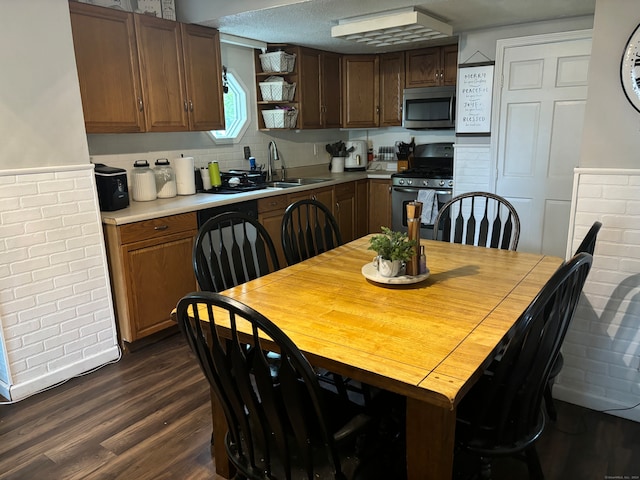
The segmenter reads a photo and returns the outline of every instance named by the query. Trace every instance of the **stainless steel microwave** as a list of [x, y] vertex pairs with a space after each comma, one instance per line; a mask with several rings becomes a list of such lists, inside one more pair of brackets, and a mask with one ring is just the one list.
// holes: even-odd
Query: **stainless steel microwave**
[[407, 88], [403, 92], [403, 127], [409, 129], [451, 129], [455, 127], [455, 112], [456, 86], [443, 86], [439, 87]]

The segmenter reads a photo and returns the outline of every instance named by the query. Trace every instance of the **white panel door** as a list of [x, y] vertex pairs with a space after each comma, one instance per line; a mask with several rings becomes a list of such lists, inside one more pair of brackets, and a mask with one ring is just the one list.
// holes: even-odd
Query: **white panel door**
[[564, 256], [568, 231], [573, 177], [573, 170], [579, 163], [583, 121], [586, 101], [588, 68], [591, 49], [591, 31], [582, 31], [498, 41], [496, 68], [498, 84], [494, 123], [498, 128], [492, 138], [496, 172], [496, 193], [512, 201], [521, 219], [521, 232], [518, 250]]

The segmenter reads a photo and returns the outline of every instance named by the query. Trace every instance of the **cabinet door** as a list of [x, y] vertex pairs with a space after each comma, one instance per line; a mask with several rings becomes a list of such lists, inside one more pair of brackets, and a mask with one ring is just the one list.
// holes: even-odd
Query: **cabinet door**
[[368, 233], [368, 186], [369, 182], [367, 179], [364, 179], [356, 181], [356, 205], [355, 228], [355, 238], [360, 238]]
[[380, 55], [380, 102], [381, 106], [380, 111], [380, 126], [400, 126], [402, 123], [402, 110], [403, 90], [405, 86], [405, 75], [404, 52], [397, 52]]
[[341, 77], [341, 55], [327, 52], [321, 53], [321, 76], [322, 80], [321, 84], [322, 124], [324, 128], [341, 128], [341, 110], [342, 100]]
[[280, 195], [271, 197], [258, 199], [258, 220], [265, 228], [269, 234], [274, 244], [281, 268], [287, 265], [282, 245], [281, 236], [281, 230], [282, 218], [286, 208], [289, 204], [289, 199], [287, 195]]
[[450, 45], [442, 47], [443, 73], [443, 77], [442, 79], [443, 85], [450, 85], [455, 86], [457, 82], [458, 53], [458, 49], [457, 45]]
[[326, 205], [332, 212], [335, 216], [334, 201], [334, 187], [325, 187], [312, 190], [308, 196], [313, 199], [317, 200]]
[[406, 88], [436, 86], [440, 85], [441, 51], [441, 47], [431, 47], [429, 48], [407, 51], [406, 54]]
[[170, 319], [170, 314], [181, 297], [195, 290], [196, 283], [191, 260], [194, 238], [197, 231], [186, 236], [182, 234], [123, 246], [123, 256], [125, 260], [125, 271], [128, 272], [130, 312], [132, 312], [131, 338], [122, 338], [126, 341], [131, 342], [176, 324]]
[[146, 121], [148, 131], [162, 132], [173, 131], [189, 131], [188, 109], [180, 29], [180, 23], [145, 15], [134, 15], [135, 20], [138, 51], [140, 62], [142, 82], [147, 101], [145, 108]]
[[219, 32], [213, 29], [191, 24], [181, 24], [183, 52], [187, 90], [187, 101], [189, 112], [189, 126], [191, 131], [199, 131], [220, 130], [224, 129], [224, 116], [222, 82], [222, 65]]
[[340, 184], [335, 186], [335, 215], [344, 244], [356, 238], [356, 197], [355, 182]]
[[342, 127], [347, 128], [354, 128], [377, 127], [379, 123], [379, 60], [377, 55], [345, 55], [342, 60], [343, 72], [343, 118]]
[[321, 114], [320, 83], [320, 52], [311, 49], [301, 48], [296, 62], [299, 62], [299, 76], [300, 88], [299, 95], [300, 103], [299, 120], [298, 120], [300, 128], [322, 128]]
[[380, 233], [382, 226], [391, 228], [391, 180], [381, 179], [369, 179], [369, 233]]
[[145, 131], [145, 123], [143, 110], [144, 102], [141, 86], [135, 37], [133, 15], [122, 11], [89, 5], [77, 2], [69, 2], [74, 47], [86, 130], [87, 133], [108, 133], [141, 132]]

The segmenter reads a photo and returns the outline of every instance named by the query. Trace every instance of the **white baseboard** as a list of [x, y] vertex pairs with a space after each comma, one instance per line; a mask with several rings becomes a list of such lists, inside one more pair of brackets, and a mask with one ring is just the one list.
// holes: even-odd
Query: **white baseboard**
[[0, 384], [0, 392], [12, 401], [17, 401], [22, 400], [34, 394], [77, 376], [109, 363], [119, 360], [120, 356], [120, 351], [118, 345], [113, 345], [112, 347], [92, 357], [85, 358], [80, 362], [66, 366], [60, 369], [22, 383], [10, 386], [6, 396], [2, 390], [3, 385]]

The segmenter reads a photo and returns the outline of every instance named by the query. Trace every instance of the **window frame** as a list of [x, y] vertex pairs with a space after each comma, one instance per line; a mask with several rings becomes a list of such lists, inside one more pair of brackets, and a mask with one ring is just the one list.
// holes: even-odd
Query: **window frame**
[[[217, 136], [217, 132], [223, 132], [228, 130], [212, 130], [207, 132], [212, 139], [217, 144], [235, 144], [241, 141], [252, 120], [249, 105], [250, 92], [236, 71], [232, 68], [227, 67], [227, 72], [228, 88], [240, 94], [239, 99], [236, 103], [237, 112], [244, 110], [244, 121], [240, 120], [239, 125], [234, 130], [231, 135]], [[224, 94], [223, 95], [223, 105], [224, 103]], [[225, 124], [226, 126], [226, 117]]]

